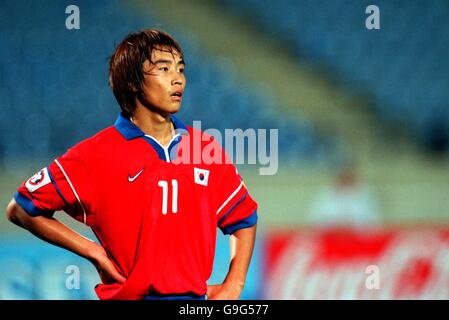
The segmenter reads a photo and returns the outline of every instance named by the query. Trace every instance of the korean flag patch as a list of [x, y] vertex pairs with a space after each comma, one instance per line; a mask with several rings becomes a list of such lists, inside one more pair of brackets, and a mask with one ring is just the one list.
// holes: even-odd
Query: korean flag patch
[[44, 186], [50, 183], [51, 181], [48, 170], [49, 169], [45, 168], [39, 171], [28, 180], [26, 181], [25, 185], [29, 192], [31, 193]]
[[194, 180], [196, 184], [200, 184], [201, 185], [206, 186], [208, 185], [209, 171], [210, 170], [202, 169], [194, 167]]

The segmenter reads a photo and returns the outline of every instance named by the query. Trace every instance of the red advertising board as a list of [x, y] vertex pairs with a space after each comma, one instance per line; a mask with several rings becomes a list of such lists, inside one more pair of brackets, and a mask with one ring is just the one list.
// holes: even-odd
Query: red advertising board
[[266, 235], [266, 253], [264, 261], [266, 283], [264, 293], [266, 299], [449, 299], [449, 227], [419, 226], [421, 227], [393, 227], [385, 229], [351, 229], [347, 228], [284, 230], [272, 231]]

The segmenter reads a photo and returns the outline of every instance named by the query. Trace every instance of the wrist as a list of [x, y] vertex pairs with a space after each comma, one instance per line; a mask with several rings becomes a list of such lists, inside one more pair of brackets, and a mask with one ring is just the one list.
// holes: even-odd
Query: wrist
[[226, 278], [223, 284], [226, 286], [231, 287], [235, 289], [243, 290], [244, 286], [244, 280], [240, 279]]
[[105, 251], [103, 247], [94, 242], [89, 240], [86, 244], [84, 252], [84, 257], [89, 260], [92, 261], [98, 261], [101, 257], [105, 255]]

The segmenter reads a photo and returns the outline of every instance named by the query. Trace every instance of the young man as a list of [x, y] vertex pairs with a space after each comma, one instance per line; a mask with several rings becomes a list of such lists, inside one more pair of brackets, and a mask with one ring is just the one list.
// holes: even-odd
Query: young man
[[[48, 166], [23, 183], [7, 208], [7, 217], [16, 224], [28, 230], [43, 240], [71, 251], [91, 261], [97, 269], [102, 281], [95, 289], [100, 299], [205, 299], [238, 299], [243, 288], [254, 245], [257, 219], [257, 205], [252, 199], [234, 166], [227, 161], [189, 161], [207, 148], [216, 152], [212, 158], [228, 160], [224, 152], [213, 140], [183, 123], [172, 115], [179, 110], [185, 85], [183, 53], [179, 45], [169, 34], [156, 30], [147, 30], [128, 35], [119, 45], [110, 60], [110, 84], [122, 111], [114, 125], [103, 130], [94, 136], [74, 146]], [[226, 234], [231, 234], [231, 260], [228, 274], [222, 284], [206, 286], [212, 270], [217, 226]], [[53, 211], [62, 210], [92, 228], [101, 245], [83, 237], [52, 217]], [[194, 141], [199, 135], [202, 141]]]

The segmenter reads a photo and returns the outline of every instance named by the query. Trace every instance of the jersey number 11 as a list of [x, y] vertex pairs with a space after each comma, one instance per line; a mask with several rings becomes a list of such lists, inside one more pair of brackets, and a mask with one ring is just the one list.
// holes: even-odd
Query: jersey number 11
[[[168, 182], [164, 180], [160, 180], [159, 182], [158, 180], [158, 186], [162, 188], [162, 214], [167, 214], [168, 202]], [[171, 205], [172, 213], [177, 213], [178, 201], [178, 182], [175, 178], [171, 180], [172, 192], [172, 201]]]

